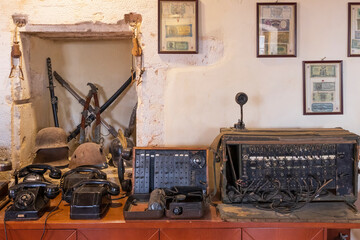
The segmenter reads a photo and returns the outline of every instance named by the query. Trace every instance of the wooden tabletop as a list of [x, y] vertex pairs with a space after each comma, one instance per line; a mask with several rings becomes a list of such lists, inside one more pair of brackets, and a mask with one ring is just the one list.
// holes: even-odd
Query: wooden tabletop
[[[230, 228], [253, 227], [297, 227], [302, 228], [306, 227], [339, 228], [360, 228], [360, 222], [345, 222], [341, 221], [337, 222], [324, 222], [310, 221], [303, 222], [299, 221], [295, 222], [289, 222], [285, 220], [273, 219], [262, 220], [258, 218], [250, 218], [243, 217], [232, 222], [224, 221], [220, 218], [219, 214], [214, 206], [210, 206], [204, 217], [200, 219], [178, 220], [173, 220], [166, 218], [158, 220], [125, 220], [123, 216], [123, 209], [126, 199], [123, 199], [114, 201], [109, 211], [104, 218], [97, 220], [74, 220], [70, 219], [70, 205], [64, 201], [61, 202], [59, 209], [51, 214], [47, 221], [46, 228], [49, 229], [81, 229], [90, 228], [94, 229], [105, 228]], [[46, 216], [49, 215], [47, 211], [39, 220], [33, 221], [7, 221], [6, 224], [8, 229], [43, 229]], [[0, 211], [1, 226], [0, 229], [3, 229], [3, 220], [6, 207]], [[55, 207], [60, 200], [60, 195], [57, 198], [51, 201], [51, 207]]]

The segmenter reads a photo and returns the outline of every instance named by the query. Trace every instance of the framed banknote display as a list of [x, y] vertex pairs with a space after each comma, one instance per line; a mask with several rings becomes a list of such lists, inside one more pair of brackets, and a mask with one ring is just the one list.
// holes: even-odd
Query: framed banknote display
[[318, 114], [343, 114], [343, 99], [342, 68], [342, 61], [304, 61], [303, 64], [303, 115]]
[[297, 15], [296, 17], [297, 9], [297, 3], [257, 3], [257, 57], [296, 57], [296, 53], [297, 49], [296, 45]]
[[158, 53], [198, 53], [198, 0], [159, 0], [158, 5], [158, 32], [159, 30], [158, 39]]
[[351, 57], [360, 57], [360, 2], [356, 3], [348, 3], [348, 56]]

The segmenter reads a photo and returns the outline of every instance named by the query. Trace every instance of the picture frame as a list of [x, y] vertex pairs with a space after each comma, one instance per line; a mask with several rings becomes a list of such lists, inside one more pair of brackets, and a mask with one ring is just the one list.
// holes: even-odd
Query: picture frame
[[289, 3], [291, 2], [283, 3], [270, 3], [257, 3], [257, 10], [256, 14], [257, 18], [257, 58], [266, 57], [297, 57], [297, 3]]
[[351, 2], [349, 3], [348, 4], [348, 57], [360, 57], [360, 2]]
[[198, 0], [158, 0], [158, 54], [197, 54], [199, 50], [198, 49]]
[[339, 114], [343, 114], [343, 63], [340, 59], [335, 61], [303, 61], [303, 114], [306, 115]]

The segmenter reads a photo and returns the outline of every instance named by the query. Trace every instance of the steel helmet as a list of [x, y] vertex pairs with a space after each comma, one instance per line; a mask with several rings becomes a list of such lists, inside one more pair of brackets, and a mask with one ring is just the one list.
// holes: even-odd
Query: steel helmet
[[44, 163], [48, 164], [52, 166], [61, 167], [65, 167], [69, 164], [68, 157], [69, 152], [69, 148], [67, 144], [67, 137], [65, 132], [62, 128], [54, 127], [48, 127], [42, 129], [37, 133], [35, 143], [35, 150], [36, 156], [34, 159], [33, 163]]
[[89, 165], [93, 165], [97, 167], [103, 168], [107, 166], [106, 158], [100, 145], [92, 142], [88, 142], [81, 144], [74, 152], [71, 157], [71, 158], [69, 165], [70, 170], [79, 166]]

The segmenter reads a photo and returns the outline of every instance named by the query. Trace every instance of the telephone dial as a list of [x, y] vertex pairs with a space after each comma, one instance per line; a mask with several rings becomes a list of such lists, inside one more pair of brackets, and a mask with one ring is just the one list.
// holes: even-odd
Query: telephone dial
[[82, 181], [92, 179], [101, 179], [106, 180], [107, 178], [107, 174], [102, 171], [94, 167], [85, 167], [81, 166], [68, 171], [63, 176], [61, 182], [61, 187], [63, 190], [63, 199], [70, 204], [73, 188], [76, 184]]
[[60, 193], [60, 189], [57, 185], [42, 181], [31, 181], [27, 182], [23, 182], [15, 185], [9, 189], [9, 198], [14, 202], [5, 212], [5, 220], [35, 220], [41, 217], [50, 205], [50, 200], [56, 197]]
[[27, 182], [40, 181], [47, 182], [47, 180], [43, 176], [45, 172], [50, 171], [49, 176], [54, 179], [60, 179], [61, 177], [61, 170], [55, 167], [49, 166], [51, 165], [41, 164], [31, 164], [21, 169], [17, 172], [15, 174], [15, 184], [18, 184], [18, 180], [19, 178], [23, 178], [23, 182]]
[[70, 219], [99, 219], [103, 217], [107, 212], [111, 204], [111, 199], [109, 195], [118, 195], [120, 192], [120, 187], [114, 183], [108, 181], [103, 179], [91, 179], [87, 180], [84, 180], [76, 184], [72, 188], [71, 194], [70, 209]]

